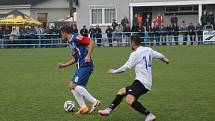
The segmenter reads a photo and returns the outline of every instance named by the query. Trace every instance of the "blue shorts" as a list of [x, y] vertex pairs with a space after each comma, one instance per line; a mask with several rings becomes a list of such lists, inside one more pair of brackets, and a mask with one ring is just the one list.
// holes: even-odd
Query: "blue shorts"
[[90, 67], [82, 67], [78, 69], [77, 68], [76, 72], [71, 81], [76, 84], [78, 85], [85, 86], [87, 85], [88, 81], [90, 76], [93, 71], [94, 70]]

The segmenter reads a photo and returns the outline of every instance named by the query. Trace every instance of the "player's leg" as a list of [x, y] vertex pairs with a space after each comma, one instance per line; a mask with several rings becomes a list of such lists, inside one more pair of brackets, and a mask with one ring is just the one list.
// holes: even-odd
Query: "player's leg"
[[74, 90], [77, 85], [73, 83], [70, 83], [69, 86], [69, 88], [71, 92], [74, 96], [79, 105], [81, 109], [87, 107], [84, 101], [83, 96], [78, 93], [78, 92]]
[[120, 104], [123, 98], [126, 94], [126, 88], [123, 88], [119, 90], [116, 96], [112, 102], [109, 106], [109, 107], [103, 110], [101, 110], [100, 109], [99, 114], [103, 116], [108, 116], [111, 112], [113, 110]]
[[85, 87], [78, 85], [78, 87], [77, 85], [75, 89], [78, 93], [79, 91], [79, 94], [86, 98], [91, 104], [92, 102], [92, 107], [90, 111], [91, 114], [100, 104], [100, 101], [98, 100], [89, 93]]
[[91, 103], [92, 103], [92, 107], [90, 112], [92, 112], [100, 105], [100, 101], [99, 101], [89, 93], [87, 89], [85, 87], [87, 84], [90, 76], [92, 72], [92, 69], [90, 68], [80, 68], [77, 73], [77, 76], [75, 81], [73, 82], [77, 84], [77, 85], [74, 90], [84, 97]]
[[129, 95], [126, 96], [126, 101], [128, 105], [129, 105], [137, 111], [140, 112], [140, 113], [145, 115], [146, 117], [149, 113], [150, 115], [150, 113], [141, 103], [136, 100], [134, 96], [129, 94]]
[[80, 107], [77, 113], [75, 114], [85, 114], [89, 112], [89, 110], [86, 104], [85, 103], [83, 96], [81, 95], [80, 94], [77, 90], [75, 90], [78, 85], [78, 84], [74, 82], [77, 82], [79, 77], [78, 76], [78, 69], [75, 74], [72, 79], [72, 80], [69, 84], [69, 88], [71, 92], [74, 96]]
[[145, 121], [155, 121], [155, 119], [156, 117], [145, 108], [141, 103], [137, 101], [133, 95], [127, 95], [126, 97], [126, 101], [128, 105], [129, 105], [137, 111], [142, 114], [145, 115], [146, 119], [145, 117]]
[[138, 100], [138, 98], [142, 95], [146, 94], [148, 91], [149, 90], [145, 88], [145, 87], [140, 81], [136, 80], [135, 80], [133, 84], [131, 84], [133, 85], [129, 87], [127, 91], [126, 101], [128, 105], [129, 105], [134, 109], [140, 113], [144, 115], [145, 115], [146, 119], [145, 121], [153, 121], [155, 120], [155, 116], [154, 115], [150, 113], [150, 111], [145, 108]]

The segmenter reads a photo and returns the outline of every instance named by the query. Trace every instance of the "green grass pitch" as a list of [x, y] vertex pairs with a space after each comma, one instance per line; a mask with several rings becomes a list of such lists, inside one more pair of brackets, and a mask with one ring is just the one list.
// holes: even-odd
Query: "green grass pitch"
[[[0, 121], [144, 121], [144, 116], [135, 111], [126, 104], [125, 99], [115, 111], [108, 117], [101, 117], [96, 113], [79, 116], [75, 116], [74, 113], [68, 113], [64, 112], [63, 105], [65, 100], [75, 100], [72, 95], [67, 89], [67, 85], [75, 70], [75, 66], [73, 66], [64, 70], [58, 70], [56, 67], [57, 63], [69, 60], [71, 56], [67, 48], [62, 48], [60, 49], [0, 49]], [[153, 112], [157, 117], [157, 121], [215, 121], [215, 46], [170, 46], [152, 47], [156, 50], [165, 54], [172, 62], [169, 66], [159, 61], [153, 61], [153, 84], [152, 91], [141, 97], [139, 101]], [[95, 48], [93, 57], [95, 65], [95, 69], [88, 84], [88, 90], [99, 99], [102, 101], [101, 108], [106, 108], [115, 96], [116, 92], [121, 88], [131, 84], [134, 78], [134, 69], [119, 75], [106, 75], [105, 71], [112, 67], [115, 68], [120, 67], [127, 59], [131, 51], [130, 48], [125, 47], [117, 48]]]

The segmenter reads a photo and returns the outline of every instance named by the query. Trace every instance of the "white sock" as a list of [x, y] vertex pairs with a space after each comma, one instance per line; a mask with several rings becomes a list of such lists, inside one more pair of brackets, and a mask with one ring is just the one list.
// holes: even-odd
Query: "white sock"
[[76, 86], [75, 91], [76, 91], [83, 96], [90, 102], [93, 103], [97, 101], [84, 87], [80, 86]]
[[74, 96], [80, 107], [81, 108], [87, 107], [86, 106], [86, 105], [82, 95], [81, 95], [77, 92], [75, 90], [71, 90], [71, 91]]

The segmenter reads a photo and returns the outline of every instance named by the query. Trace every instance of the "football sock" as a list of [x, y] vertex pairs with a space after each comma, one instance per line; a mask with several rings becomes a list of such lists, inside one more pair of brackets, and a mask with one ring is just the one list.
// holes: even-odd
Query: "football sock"
[[80, 107], [81, 108], [87, 107], [86, 106], [86, 105], [82, 95], [81, 95], [77, 92], [75, 90], [71, 90], [71, 91], [74, 96]]
[[131, 106], [137, 111], [140, 112], [140, 113], [145, 115], [146, 116], [151, 113], [142, 105], [142, 104], [137, 101], [134, 101]]
[[113, 101], [110, 105], [109, 108], [113, 109], [112, 110], [118, 106], [121, 102], [124, 96], [120, 95], [116, 95], [115, 99]]
[[96, 101], [97, 101], [84, 87], [80, 86], [76, 86], [75, 91], [76, 91], [81, 95], [86, 98], [89, 102], [94, 103]]

